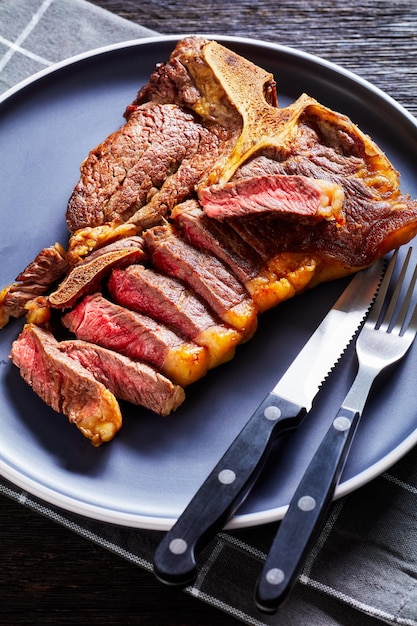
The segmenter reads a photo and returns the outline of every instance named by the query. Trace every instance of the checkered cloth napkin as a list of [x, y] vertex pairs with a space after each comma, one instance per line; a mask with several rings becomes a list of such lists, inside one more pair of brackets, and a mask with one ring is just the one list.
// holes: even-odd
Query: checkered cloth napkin
[[[306, 563], [298, 584], [287, 602], [276, 615], [266, 616], [259, 613], [253, 604], [253, 591], [269, 546], [279, 523], [259, 527], [222, 532], [206, 547], [201, 556], [202, 567], [195, 583], [187, 592], [251, 625], [326, 626], [375, 626], [379, 624], [417, 626], [417, 449], [414, 449], [387, 472], [352, 494], [334, 503], [327, 523]], [[103, 45], [155, 34], [150, 30], [123, 20], [82, 0], [0, 0], [0, 91], [4, 91], [35, 72], [68, 57]], [[135, 529], [99, 522], [59, 509], [36, 498], [0, 478], [0, 492], [44, 515], [143, 568], [150, 570], [154, 551], [163, 536], [161, 532]]]

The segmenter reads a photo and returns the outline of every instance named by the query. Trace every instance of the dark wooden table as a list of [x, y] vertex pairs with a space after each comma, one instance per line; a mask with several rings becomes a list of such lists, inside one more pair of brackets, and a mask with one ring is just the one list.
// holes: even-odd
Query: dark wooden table
[[[0, 565], [3, 573], [0, 588], [0, 626], [24, 624], [38, 625], [103, 624], [135, 624], [154, 626], [231, 626], [239, 622], [195, 599], [159, 584], [152, 575], [52, 522], [5, 498], [1, 498], [0, 515], [1, 538]], [[239, 1], [211, 0], [203, 3], [172, 0], [94, 0], [94, 3], [119, 15], [165, 34], [204, 33], [246, 36], [289, 45], [326, 58], [354, 71], [383, 89], [416, 115], [417, 61], [417, 4], [407, 1], [359, 0], [355, 2], [336, 0], [245, 0]]]

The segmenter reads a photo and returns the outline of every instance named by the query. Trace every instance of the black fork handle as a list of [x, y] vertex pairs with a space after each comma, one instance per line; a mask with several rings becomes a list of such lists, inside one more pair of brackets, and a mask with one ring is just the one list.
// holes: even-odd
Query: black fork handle
[[256, 602], [259, 609], [267, 613], [274, 613], [288, 596], [297, 581], [307, 555], [313, 545], [322, 526], [331, 503], [360, 417], [360, 412], [342, 406], [338, 412], [303, 476], [291, 501], [287, 512], [279, 528], [271, 547], [256, 589]]

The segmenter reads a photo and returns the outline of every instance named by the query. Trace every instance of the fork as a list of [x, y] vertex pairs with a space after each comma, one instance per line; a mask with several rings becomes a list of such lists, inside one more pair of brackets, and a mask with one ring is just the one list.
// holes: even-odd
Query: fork
[[398, 259], [398, 249], [392, 256], [371, 311], [356, 341], [356, 353], [358, 361], [358, 371], [350, 389], [301, 480], [296, 490], [273, 542], [257, 584], [256, 601], [258, 608], [263, 612], [274, 613], [288, 596], [296, 582], [308, 553], [323, 526], [348, 454], [350, 447], [373, 383], [381, 372], [403, 358], [412, 344], [417, 332], [417, 305], [413, 308], [411, 304], [417, 277], [417, 265], [407, 287], [405, 279], [412, 249], [410, 247], [400, 270], [395, 289], [391, 290], [395, 282], [394, 269]]

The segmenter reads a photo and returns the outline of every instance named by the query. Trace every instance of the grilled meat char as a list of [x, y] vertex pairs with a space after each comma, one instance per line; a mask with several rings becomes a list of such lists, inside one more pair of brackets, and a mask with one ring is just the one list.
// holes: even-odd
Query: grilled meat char
[[10, 317], [18, 318], [24, 315], [26, 311], [25, 307], [30, 301], [46, 293], [64, 274], [68, 267], [65, 251], [58, 243], [53, 246], [42, 249], [32, 262], [16, 277], [16, 281], [1, 291], [0, 292], [0, 329], [8, 323]]
[[[139, 92], [135, 100], [125, 111], [126, 124], [91, 151], [81, 167], [81, 176], [69, 201], [66, 216], [71, 233], [82, 227], [99, 225], [110, 220], [119, 223], [129, 219], [148, 227], [160, 221], [160, 216], [168, 214], [176, 204], [194, 195], [195, 188], [219, 162], [223, 162], [233, 149], [241, 133], [242, 123], [240, 114], [203, 56], [208, 42], [201, 38], [189, 38], [179, 42], [168, 63], [158, 65], [149, 82]], [[262, 91], [272, 105], [276, 105], [275, 83], [272, 76], [235, 54], [237, 59], [259, 76], [263, 84]], [[239, 70], [239, 63], [234, 69]]]
[[[344, 276], [367, 266], [388, 251], [412, 239], [417, 231], [417, 203], [401, 193], [398, 174], [380, 149], [347, 118], [332, 111], [305, 94], [288, 107], [278, 108], [274, 78], [267, 72], [215, 42], [193, 37], [180, 41], [167, 62], [160, 64], [125, 113], [126, 123], [92, 151], [82, 165], [80, 179], [68, 203], [66, 217], [71, 236], [69, 247], [71, 271], [50, 299], [50, 306], [72, 308], [62, 320], [78, 337], [96, 345], [97, 352], [110, 349], [141, 367], [144, 360], [183, 387], [205, 374], [208, 368], [233, 356], [236, 343], [249, 339], [256, 329], [258, 314], [318, 283]], [[145, 257], [120, 256], [116, 263], [107, 242], [139, 235], [143, 238]], [[77, 339], [69, 352], [84, 360], [89, 351]], [[30, 368], [23, 358], [19, 363], [24, 375]], [[219, 198], [226, 211], [212, 210]], [[96, 363], [103, 362], [102, 353], [90, 357]], [[106, 374], [98, 368], [95, 376], [104, 381]], [[226, 328], [226, 341], [216, 341]], [[104, 294], [84, 295], [101, 288]]]
[[65, 309], [71, 307], [85, 294], [94, 292], [99, 289], [103, 277], [107, 276], [113, 267], [124, 267], [143, 260], [146, 256], [143, 247], [143, 237], [134, 236], [118, 240], [94, 251], [72, 268], [65, 278], [54, 292], [49, 295], [49, 304], [55, 308]]
[[217, 159], [219, 152], [219, 138], [194, 119], [193, 115], [172, 104], [164, 105], [149, 103], [132, 111], [125, 125], [91, 152], [81, 167], [81, 177], [70, 198], [66, 214], [68, 227], [72, 233], [81, 228], [101, 225], [106, 222], [123, 223], [143, 207], [147, 207], [142, 212], [142, 222], [148, 224], [156, 222], [179, 202], [191, 195], [203, 172]]
[[[338, 220], [328, 220], [312, 228], [311, 223], [305, 224], [298, 212], [283, 219], [270, 209], [263, 220], [277, 236], [273, 246], [268, 240], [268, 260], [275, 254], [309, 252], [316, 260], [315, 280], [312, 284], [354, 271], [371, 263], [405, 237], [404, 242], [416, 233], [416, 202], [400, 192], [398, 173], [379, 148], [347, 118], [325, 107], [305, 94], [287, 108], [277, 108], [271, 105], [270, 93], [274, 90], [273, 83], [267, 73], [260, 74], [247, 62], [241, 64], [237, 56], [213, 42], [187, 39], [180, 42], [167, 63], [159, 65], [148, 84], [139, 93], [133, 106], [170, 101], [189, 108], [198, 113], [209, 128], [230, 127], [229, 136], [237, 141], [228, 143], [218, 167], [211, 168], [198, 187], [202, 195], [214, 183], [220, 192], [222, 185], [245, 178], [273, 176], [301, 176], [315, 180], [320, 179], [341, 187], [345, 196], [342, 208], [345, 222], [342, 226]], [[258, 218], [246, 214], [239, 219], [233, 216], [227, 221], [244, 233], [247, 241], [257, 244], [256, 229]], [[204, 80], [210, 73], [217, 100], [209, 108]], [[251, 131], [246, 152], [241, 140], [249, 126]], [[264, 112], [269, 125], [265, 128], [258, 122]], [[236, 107], [240, 113], [239, 136], [237, 140]], [[184, 85], [184, 67], [190, 84]], [[239, 80], [246, 72], [246, 81]], [[254, 85], [253, 91], [248, 90], [248, 85]], [[373, 237], [368, 236], [372, 227]], [[256, 125], [255, 112], [259, 118]]]
[[[341, 219], [327, 219], [315, 226], [300, 218], [299, 211], [288, 213], [285, 217], [270, 210], [256, 217], [245, 214], [222, 220], [220, 231], [232, 227], [262, 256], [264, 264], [250, 291], [255, 294], [257, 308], [262, 311], [299, 292], [320, 282], [348, 274], [368, 265], [405, 238], [411, 238], [417, 230], [416, 203], [400, 193], [398, 174], [377, 146], [348, 119], [327, 109], [305, 94], [287, 108], [277, 108], [275, 84], [271, 75], [216, 43], [199, 38], [187, 38], [178, 44], [167, 63], [160, 64], [125, 113], [127, 124], [141, 111], [168, 107], [191, 113], [190, 129], [197, 123], [209, 132], [216, 147], [206, 159], [206, 170], [202, 171], [199, 151], [185, 163], [196, 174], [197, 195], [194, 186], [175, 198], [177, 204], [203, 195], [215, 184], [220, 194], [227, 184], [240, 185], [240, 179], [251, 178], [303, 177], [313, 184], [319, 179], [342, 190], [344, 196]], [[92, 191], [91, 220], [96, 215], [95, 204], [100, 195], [100, 172], [117, 169], [113, 155], [103, 154], [91, 170], [83, 166], [77, 193], [87, 204]], [[155, 223], [172, 215], [172, 203], [158, 202], [165, 185], [175, 186], [179, 168], [155, 194], [139, 205], [129, 219], [149, 229], [149, 215], [157, 216]], [[71, 202], [67, 214], [69, 221], [76, 213]], [[123, 178], [123, 185], [129, 185], [129, 175]], [[114, 219], [124, 220], [123, 215], [112, 215]], [[256, 161], [256, 173], [250, 169]]]
[[[254, 217], [249, 215], [243, 219], [231, 218], [228, 222], [265, 257], [273, 244], [281, 251], [305, 251], [322, 260], [324, 278], [332, 269], [365, 267], [393, 248], [414, 236], [416, 228], [416, 202], [400, 192], [397, 175], [392, 166], [387, 164], [381, 154], [373, 154], [369, 166], [363, 161], [367, 146], [335, 128], [321, 131], [314, 115], [305, 114], [293, 151], [283, 162], [263, 155], [255, 157], [240, 168], [233, 177], [235, 181], [268, 175], [301, 175], [306, 177], [328, 179], [341, 186], [344, 193], [343, 211], [345, 218], [344, 224], [329, 220], [315, 224], [314, 228], [300, 220], [288, 219], [285, 225], [275, 213], [267, 213]], [[320, 273], [315, 280], [315, 285], [320, 279]]]
[[59, 349], [59, 343], [52, 334], [35, 325], [27, 324], [18, 338], [12, 345], [11, 358], [20, 369], [21, 376], [46, 403], [56, 411], [63, 414], [96, 446], [112, 439], [121, 426], [122, 418], [119, 406], [113, 394], [86, 369]]

